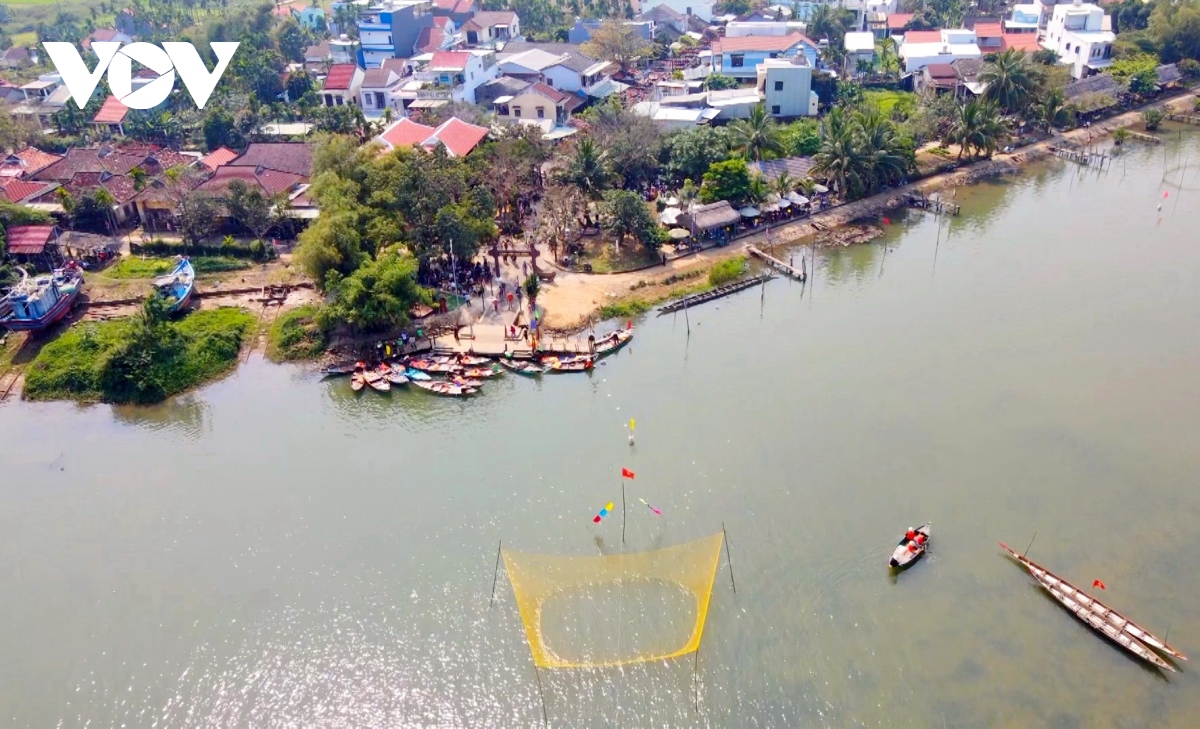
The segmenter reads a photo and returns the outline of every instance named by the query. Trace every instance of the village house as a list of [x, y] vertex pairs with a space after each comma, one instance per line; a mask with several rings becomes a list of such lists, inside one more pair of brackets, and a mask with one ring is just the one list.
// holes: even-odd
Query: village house
[[91, 121], [102, 137], [109, 136], [124, 136], [125, 132], [123, 126], [124, 121], [130, 109], [114, 96], [109, 95]]
[[[434, 16], [431, 12], [431, 3], [427, 0], [380, 0], [360, 10], [357, 20], [357, 28], [360, 47], [358, 54], [358, 65], [367, 68], [379, 68], [385, 58], [412, 58], [422, 32], [434, 27]], [[359, 3], [348, 3], [350, 7], [363, 8]]]
[[0, 164], [0, 178], [31, 178], [36, 174], [63, 158], [63, 156], [46, 152], [33, 147], [28, 147], [6, 157]]
[[15, 116], [33, 122], [42, 130], [55, 130], [53, 115], [64, 109], [71, 96], [66, 86], [61, 83], [61, 76], [55, 72], [41, 75], [37, 80], [19, 86], [24, 96], [24, 100], [17, 103], [10, 112]]
[[661, 5], [682, 16], [694, 16], [707, 23], [711, 22], [714, 16], [715, 0], [657, 0], [656, 5]]
[[[603, 21], [599, 20], [584, 20], [577, 17], [573, 27], [568, 30], [568, 42], [575, 44], [582, 44], [591, 40], [591, 34], [600, 27]], [[644, 40], [653, 42], [655, 33], [655, 27], [653, 21], [639, 20], [623, 20], [622, 23], [626, 26], [633, 29], [636, 34]]]
[[407, 118], [403, 118], [394, 123], [375, 139], [389, 149], [405, 147], [420, 147], [430, 152], [441, 144], [449, 157], [462, 157], [468, 155], [490, 133], [487, 128], [470, 124], [453, 117], [436, 128], [418, 123]]
[[[414, 73], [414, 77], [426, 85], [418, 93], [418, 100], [409, 107], [424, 102], [457, 102], [476, 103], [475, 89], [498, 75], [495, 52], [475, 49], [473, 51], [441, 51], [431, 54], [428, 61]], [[435, 106], [440, 104], [428, 104], [416, 107]]]
[[117, 29], [107, 28], [98, 28], [85, 37], [80, 43], [81, 47], [85, 50], [94, 53], [93, 42], [118, 42], [122, 44], [128, 44], [133, 42], [133, 38], [128, 34]]
[[898, 49], [898, 55], [902, 62], [905, 73], [909, 74], [917, 72], [931, 63], [948, 64], [960, 58], [978, 58], [982, 56], [974, 31], [967, 29], [946, 29], [933, 31], [910, 31], [904, 35]]
[[771, 116], [787, 118], [805, 116], [815, 116], [818, 112], [819, 101], [818, 94], [811, 89], [813, 68], [802, 53], [788, 59], [768, 59], [759, 64], [757, 80], [757, 95]]
[[475, 0], [433, 0], [431, 12], [435, 17], [446, 17], [453, 21], [459, 27], [477, 13]]
[[875, 35], [870, 32], [847, 32], [844, 38], [844, 45], [846, 53], [845, 68], [851, 72], [857, 71], [861, 63], [868, 67], [873, 64], [875, 51]]
[[323, 84], [321, 95], [324, 106], [329, 107], [357, 104], [359, 90], [362, 84], [364, 76], [364, 70], [352, 64], [336, 64], [331, 66]]
[[[316, 205], [308, 196], [312, 171], [312, 151], [308, 144], [301, 142], [250, 143], [245, 152], [228, 162], [219, 165], [211, 177], [199, 184], [195, 189], [215, 195], [222, 195], [234, 180], [240, 180], [252, 189], [258, 189], [265, 197], [286, 203], [286, 214], [290, 217], [303, 220], [315, 219], [319, 214]], [[146, 200], [138, 200], [147, 207], [146, 213], [152, 217], [169, 218], [169, 211], [155, 210], [148, 195]]]
[[817, 52], [817, 45], [805, 36], [797, 33], [784, 36], [751, 36], [736, 38], [724, 38], [714, 41], [712, 48], [712, 68], [714, 72], [746, 81], [757, 79], [757, 66], [766, 59], [789, 59], [799, 54], [805, 56], [810, 67], [815, 67]]
[[49, 271], [61, 265], [63, 260], [58, 243], [60, 232], [55, 225], [19, 225], [8, 227], [5, 232], [8, 253], [18, 264], [30, 266], [39, 271]]
[[40, 63], [36, 48], [14, 47], [7, 48], [0, 57], [0, 66], [10, 69], [20, 68], [29, 65], [36, 65]]
[[476, 12], [474, 16], [462, 23], [461, 30], [467, 46], [492, 45], [505, 42], [519, 37], [521, 33], [518, 16], [513, 10], [504, 11], [486, 11]]
[[[1037, 3], [1017, 4], [1013, 6], [1010, 15], [1003, 22], [1005, 32], [1011, 34], [1032, 34], [1036, 36], [1039, 29], [1042, 25], [1042, 5]], [[1049, 17], [1047, 13], [1047, 22]]]
[[784, 20], [780, 21], [770, 20], [760, 21], [731, 21], [725, 24], [725, 38], [734, 38], [754, 36], [785, 36], [793, 34], [805, 34], [807, 30], [807, 24], [801, 21]]
[[1042, 47], [1056, 52], [1062, 64], [1068, 65], [1073, 78], [1080, 79], [1108, 68], [1112, 62], [1112, 46], [1116, 36], [1111, 29], [1111, 18], [1099, 6], [1076, 1], [1070, 4], [1054, 6], [1052, 15], [1041, 43]]
[[393, 68], [368, 69], [364, 74], [359, 94], [361, 108], [365, 117], [372, 120], [383, 117], [389, 108], [398, 117], [404, 112], [400, 93], [405, 81]]
[[542, 82], [535, 82], [511, 96], [503, 96], [495, 100], [493, 107], [498, 121], [512, 123], [528, 120], [550, 120], [555, 125], [565, 125], [572, 111], [582, 103], [578, 97], [551, 87]]

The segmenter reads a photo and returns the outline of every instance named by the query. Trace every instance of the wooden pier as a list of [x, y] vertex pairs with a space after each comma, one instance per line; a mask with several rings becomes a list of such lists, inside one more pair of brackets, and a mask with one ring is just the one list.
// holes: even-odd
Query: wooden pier
[[[1075, 162], [1084, 166], [1094, 166], [1103, 167], [1109, 158], [1107, 154], [1102, 153], [1054, 147], [1052, 150], [1055, 156]], [[1131, 138], [1137, 138], [1136, 133], [1130, 132]]]
[[959, 204], [952, 202], [945, 201], [936, 197], [926, 197], [918, 195], [913, 195], [908, 199], [908, 204], [912, 207], [929, 211], [935, 214], [947, 214], [955, 216], [959, 215], [961, 209]]
[[724, 285], [708, 291], [683, 298], [660, 308], [658, 314], [671, 313], [722, 298], [746, 289], [762, 284], [771, 278], [771, 274], [763, 274], [730, 284]]
[[1154, 144], [1162, 144], [1163, 140], [1159, 137], [1152, 135], [1133, 131], [1125, 127], [1127, 135], [1131, 139], [1133, 139]]
[[1184, 123], [1192, 125], [1200, 126], [1200, 116], [1186, 114], [1168, 113], [1166, 119], [1170, 121]]
[[747, 250], [750, 255], [761, 260], [770, 267], [790, 277], [802, 282], [806, 280], [806, 272], [804, 269], [803, 256], [801, 260], [801, 267], [797, 269], [790, 265], [780, 260], [773, 257], [753, 246], [749, 246]]

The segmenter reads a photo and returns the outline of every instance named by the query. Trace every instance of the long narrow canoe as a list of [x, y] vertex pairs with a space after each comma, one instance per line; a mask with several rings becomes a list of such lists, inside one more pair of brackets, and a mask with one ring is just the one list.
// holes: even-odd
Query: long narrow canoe
[[[1108, 630], [1097, 625], [1095, 621], [1118, 633], [1129, 637], [1140, 647], [1148, 646], [1182, 660], [1187, 660], [1186, 656], [1163, 640], [1060, 577], [1001, 543], [1006, 552], [1029, 570], [1031, 575], [1065, 606], [1090, 625], [1141, 657], [1137, 650], [1128, 646], [1126, 642], [1110, 635]], [[1172, 670], [1164, 661], [1145, 658], [1156, 665], [1161, 663]], [[1092, 617], [1084, 617], [1080, 611]]]
[[537, 376], [543, 374], [546, 370], [546, 368], [537, 364], [527, 361], [516, 361], [500, 360], [498, 364], [518, 374], [529, 376]]
[[1052, 587], [1044, 582], [1038, 581], [1047, 588], [1051, 595], [1081, 620], [1119, 645], [1140, 658], [1161, 668], [1175, 673], [1176, 669], [1147, 647], [1091, 610], [1086, 605], [1076, 601], [1056, 587]]

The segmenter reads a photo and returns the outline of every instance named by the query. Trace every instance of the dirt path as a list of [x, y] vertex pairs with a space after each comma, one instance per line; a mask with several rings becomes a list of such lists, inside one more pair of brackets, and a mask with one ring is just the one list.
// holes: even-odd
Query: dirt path
[[940, 174], [793, 222], [772, 227], [769, 241], [765, 231], [742, 239], [727, 247], [710, 249], [698, 255], [672, 261], [666, 266], [633, 273], [603, 275], [557, 272], [554, 283], [544, 286], [538, 302], [546, 308], [546, 326], [567, 331], [580, 327], [596, 315], [600, 307], [636, 296], [654, 299], [664, 288], [662, 280], [673, 274], [709, 268], [715, 262], [734, 255], [743, 254], [749, 245], [795, 244], [816, 234], [821, 229], [827, 230], [848, 224], [855, 220], [876, 216], [901, 206], [908, 196], [914, 194], [928, 195], [936, 191], [968, 184], [986, 177], [1015, 172], [1027, 163], [1047, 157], [1055, 146], [1084, 146], [1097, 142], [1118, 128], [1140, 125], [1142, 111], [1153, 106], [1176, 112], [1191, 111], [1196, 95], [1189, 93], [1170, 100], [1138, 108], [1086, 128], [1081, 128], [1055, 135], [1044, 141], [965, 166], [952, 172]]

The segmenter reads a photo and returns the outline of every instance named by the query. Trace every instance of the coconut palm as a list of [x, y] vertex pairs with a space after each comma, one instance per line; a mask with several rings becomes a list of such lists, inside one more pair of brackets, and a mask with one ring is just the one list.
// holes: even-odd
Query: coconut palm
[[1072, 121], [1073, 113], [1066, 103], [1063, 91], [1059, 89], [1052, 89], [1041, 94], [1040, 99], [1032, 106], [1033, 116], [1038, 122], [1048, 128], [1053, 127], [1061, 127], [1069, 125]]
[[779, 140], [777, 127], [766, 111], [765, 104], [760, 103], [751, 109], [750, 116], [746, 119], [736, 121], [730, 125], [731, 134], [736, 148], [740, 149], [745, 157], [756, 161], [761, 160], [765, 152], [782, 153], [782, 146]]
[[771, 187], [767, 180], [760, 174], [753, 174], [749, 181], [746, 194], [746, 201], [753, 205], [760, 205], [765, 202], [771, 193]]
[[960, 107], [958, 115], [949, 133], [949, 140], [960, 145], [959, 160], [964, 155], [985, 153], [988, 158], [997, 150], [1006, 133], [1000, 120], [996, 104], [991, 101], [975, 99]]
[[861, 144], [869, 159], [871, 176], [868, 181], [869, 190], [873, 192], [882, 187], [900, 183], [914, 162], [913, 154], [901, 141], [897, 135], [895, 125], [874, 106], [870, 106], [855, 113], [854, 118]]
[[1113, 132], [1113, 142], [1115, 146], [1121, 146], [1129, 137], [1129, 129], [1122, 127], [1120, 127]]
[[783, 198], [790, 194], [796, 187], [796, 180], [793, 179], [785, 169], [776, 177], [770, 181], [770, 186], [773, 192], [781, 198]]
[[1036, 93], [1038, 85], [1038, 78], [1031, 68], [1025, 52], [1010, 48], [994, 56], [993, 60], [985, 64], [978, 77], [979, 81], [987, 85], [983, 97], [1009, 112], [1014, 113], [1023, 111]]
[[[821, 147], [815, 157], [814, 172], [825, 177], [833, 189], [846, 198], [855, 198], [901, 182], [913, 165], [913, 154], [897, 135], [895, 124], [872, 106], [865, 109], [850, 112], [840, 107], [833, 108], [823, 122]], [[811, 196], [811, 187], [804, 186], [806, 196]]]
[[607, 187], [611, 177], [608, 151], [600, 149], [591, 137], [583, 137], [577, 144], [575, 150], [563, 175], [563, 181], [574, 185], [591, 198], [598, 198], [601, 192]]
[[886, 38], [876, 42], [876, 61], [880, 70], [885, 74], [889, 75], [899, 73], [900, 68], [894, 40]]
[[870, 163], [861, 146], [852, 122], [843, 107], [834, 107], [822, 123], [822, 144], [814, 158], [814, 172], [825, 176], [836, 192], [845, 197], [854, 197], [863, 194], [867, 186], [863, 177]]

